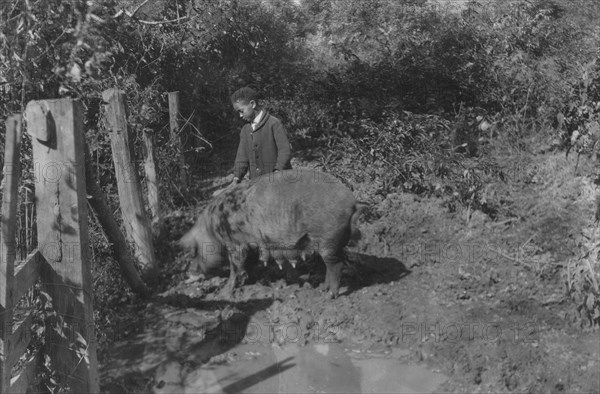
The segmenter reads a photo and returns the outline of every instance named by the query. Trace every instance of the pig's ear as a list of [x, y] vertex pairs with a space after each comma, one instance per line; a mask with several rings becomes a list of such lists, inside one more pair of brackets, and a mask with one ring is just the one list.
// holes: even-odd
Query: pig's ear
[[193, 230], [188, 231], [178, 242], [179, 246], [180, 246], [185, 249], [190, 249], [194, 255], [197, 253], [197, 242], [196, 240], [194, 228], [191, 229]]

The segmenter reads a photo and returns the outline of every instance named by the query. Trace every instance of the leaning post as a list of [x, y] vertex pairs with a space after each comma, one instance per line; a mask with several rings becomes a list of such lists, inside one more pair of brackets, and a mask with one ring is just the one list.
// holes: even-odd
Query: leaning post
[[103, 99], [106, 103], [108, 122], [111, 128], [111, 145], [116, 174], [118, 192], [122, 215], [127, 235], [133, 246], [135, 256], [140, 264], [143, 278], [150, 283], [156, 280], [158, 268], [152, 241], [151, 227], [144, 208], [140, 181], [132, 141], [127, 122], [127, 108], [124, 92], [117, 89], [109, 89], [102, 92]]

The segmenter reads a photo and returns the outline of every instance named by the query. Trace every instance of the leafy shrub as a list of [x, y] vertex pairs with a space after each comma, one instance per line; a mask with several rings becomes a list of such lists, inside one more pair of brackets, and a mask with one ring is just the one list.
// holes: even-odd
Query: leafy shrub
[[484, 191], [487, 181], [498, 178], [501, 174], [499, 169], [493, 160], [483, 157], [467, 158], [462, 154], [456, 152], [450, 122], [438, 116], [432, 115], [419, 115], [404, 111], [403, 115], [391, 114], [380, 123], [365, 120], [357, 127], [360, 131], [353, 136], [346, 136], [333, 143], [323, 163], [324, 168], [337, 175], [351, 186], [370, 181], [377, 187], [367, 196], [360, 196], [371, 202], [383, 199], [388, 194], [401, 191], [440, 196], [445, 198], [449, 207], [455, 210], [459, 205], [468, 206], [474, 209], [486, 209], [487, 202], [484, 198]]
[[581, 251], [577, 258], [569, 261], [565, 271], [567, 292], [577, 304], [578, 319], [584, 326], [595, 327], [600, 326], [600, 290], [598, 282], [600, 276], [597, 271], [600, 260], [600, 247], [587, 238], [581, 237], [577, 245]]
[[557, 113], [557, 120], [558, 128], [562, 133], [564, 144], [567, 148], [567, 155], [574, 146], [578, 154], [586, 153], [591, 154], [597, 150], [597, 143], [600, 138], [600, 71], [596, 60], [585, 64], [579, 64], [580, 78], [579, 83], [572, 86], [569, 99], [564, 106], [562, 111]]

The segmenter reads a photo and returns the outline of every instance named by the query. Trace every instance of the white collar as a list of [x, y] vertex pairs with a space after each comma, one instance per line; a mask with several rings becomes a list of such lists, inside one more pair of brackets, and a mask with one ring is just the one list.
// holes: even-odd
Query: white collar
[[254, 119], [252, 122], [252, 129], [255, 130], [258, 125], [262, 119], [262, 118], [264, 114], [264, 110], [261, 110], [258, 114]]

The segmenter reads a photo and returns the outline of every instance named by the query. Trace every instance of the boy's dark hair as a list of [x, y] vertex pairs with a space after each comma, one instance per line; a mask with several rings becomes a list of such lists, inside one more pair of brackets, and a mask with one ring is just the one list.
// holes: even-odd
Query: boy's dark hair
[[233, 104], [239, 101], [246, 103], [248, 103], [253, 100], [257, 101], [259, 97], [257, 91], [249, 87], [243, 87], [235, 91], [231, 96], [231, 101]]

